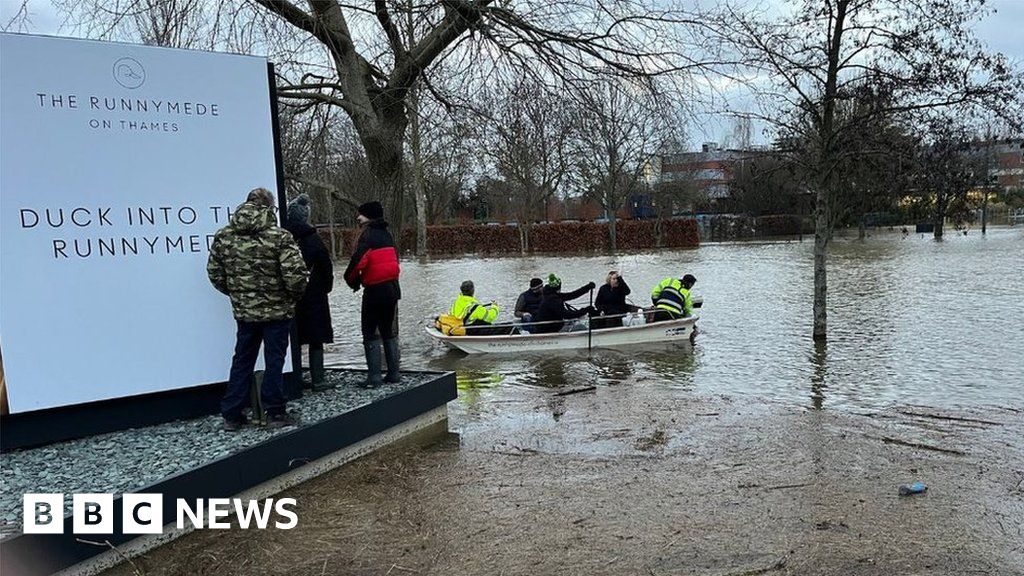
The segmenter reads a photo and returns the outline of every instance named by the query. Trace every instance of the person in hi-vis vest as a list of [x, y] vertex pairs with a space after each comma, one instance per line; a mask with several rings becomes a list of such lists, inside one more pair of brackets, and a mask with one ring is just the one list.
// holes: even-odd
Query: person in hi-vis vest
[[693, 300], [690, 292], [697, 279], [692, 275], [687, 274], [680, 279], [674, 278], [667, 278], [663, 280], [652, 290], [651, 299], [656, 309], [653, 321], [660, 321], [678, 319], [693, 315]]
[[492, 325], [499, 315], [500, 310], [497, 304], [493, 302], [486, 305], [482, 304], [474, 297], [475, 289], [473, 282], [468, 280], [463, 282], [460, 287], [461, 294], [457, 297], [450, 310], [450, 315], [460, 318], [465, 326]]

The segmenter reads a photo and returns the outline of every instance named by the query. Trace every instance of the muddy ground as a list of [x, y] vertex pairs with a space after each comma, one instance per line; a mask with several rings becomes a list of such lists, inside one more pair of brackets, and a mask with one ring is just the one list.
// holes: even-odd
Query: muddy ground
[[[909, 406], [875, 413], [853, 414], [729, 397], [695, 397], [692, 392], [633, 382], [576, 394], [558, 395], [556, 390], [491, 389], [480, 395], [471, 390], [450, 407], [449, 432], [382, 451], [283, 493], [298, 500], [299, 526], [293, 530], [195, 532], [108, 573], [112, 575], [447, 575], [766, 575], [799, 574], [846, 575], [1024, 574], [1024, 405], [961, 412]], [[917, 480], [929, 485], [926, 495], [898, 497], [898, 485]]]

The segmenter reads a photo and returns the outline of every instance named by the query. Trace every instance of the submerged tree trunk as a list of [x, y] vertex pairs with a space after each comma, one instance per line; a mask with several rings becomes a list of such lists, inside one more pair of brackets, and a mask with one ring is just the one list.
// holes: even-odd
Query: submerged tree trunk
[[425, 256], [427, 251], [427, 230], [426, 199], [424, 185], [424, 174], [422, 162], [418, 88], [414, 87], [410, 92], [410, 144], [413, 159], [412, 166], [412, 184], [416, 213], [416, 256]]
[[985, 235], [987, 231], [987, 223], [988, 201], [989, 192], [987, 186], [983, 191], [983, 201], [981, 221], [982, 225], [982, 234]]
[[827, 277], [826, 273], [827, 257], [827, 248], [829, 237], [829, 216], [825, 189], [818, 189], [815, 213], [814, 275], [813, 306], [813, 339], [818, 340], [825, 340], [827, 335], [827, 311], [826, 307], [827, 297]]
[[941, 195], [937, 196], [936, 201], [935, 212], [933, 222], [933, 235], [935, 239], [942, 239], [944, 231], [944, 224], [947, 207], [947, 203]]
[[815, 341], [825, 340], [827, 336], [827, 249], [831, 233], [830, 195], [833, 191], [829, 174], [825, 169], [835, 161], [834, 141], [835, 135], [834, 128], [836, 103], [838, 96], [838, 79], [842, 46], [842, 39], [849, 0], [839, 0], [836, 5], [836, 11], [831, 30], [827, 53], [828, 63], [824, 93], [822, 101], [822, 123], [819, 134], [821, 141], [821, 149], [817, 169], [819, 177], [816, 195], [815, 216], [814, 273], [813, 306], [813, 337]]

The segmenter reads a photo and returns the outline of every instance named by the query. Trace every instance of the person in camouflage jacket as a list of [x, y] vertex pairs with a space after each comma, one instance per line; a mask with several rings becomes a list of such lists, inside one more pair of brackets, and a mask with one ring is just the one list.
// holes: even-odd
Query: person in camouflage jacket
[[207, 269], [209, 278], [214, 288], [230, 297], [237, 326], [237, 337], [227, 391], [220, 405], [226, 431], [236, 430], [246, 423], [242, 411], [249, 401], [249, 386], [261, 344], [264, 348], [265, 371], [261, 389], [261, 400], [270, 427], [280, 427], [294, 423], [286, 413], [282, 372], [295, 305], [302, 296], [308, 281], [308, 272], [292, 234], [277, 226], [273, 209], [274, 197], [268, 190], [257, 187], [233, 213], [227, 226], [218, 231], [211, 246]]

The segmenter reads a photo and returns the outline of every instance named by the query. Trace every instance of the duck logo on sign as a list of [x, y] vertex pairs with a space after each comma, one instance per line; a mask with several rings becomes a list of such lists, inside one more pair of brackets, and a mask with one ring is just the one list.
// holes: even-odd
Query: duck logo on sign
[[146, 74], [144, 67], [136, 60], [130, 57], [123, 57], [115, 61], [112, 69], [113, 77], [118, 84], [125, 88], [132, 89], [138, 88], [145, 82]]

